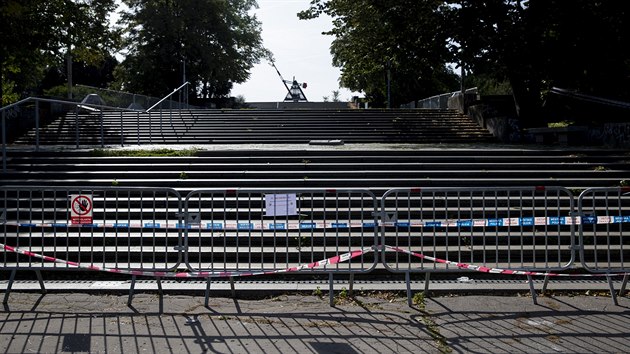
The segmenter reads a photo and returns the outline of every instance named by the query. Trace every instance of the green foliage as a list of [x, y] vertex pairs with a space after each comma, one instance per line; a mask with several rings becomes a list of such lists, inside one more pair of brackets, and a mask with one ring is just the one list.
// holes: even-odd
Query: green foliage
[[324, 13], [333, 17], [333, 29], [326, 33], [335, 36], [331, 48], [334, 65], [341, 68], [341, 85], [356, 91], [363, 91], [372, 102], [384, 102], [386, 66], [391, 63], [393, 102], [404, 102], [458, 89], [455, 75], [446, 68], [445, 63], [463, 64], [466, 72], [466, 87], [478, 86], [483, 94], [513, 94], [519, 115], [532, 120], [540, 118], [540, 109], [547, 93], [554, 86], [610, 98], [630, 100], [630, 52], [623, 50], [630, 40], [630, 31], [622, 30], [630, 27], [630, 2], [595, 0], [560, 1], [492, 0], [486, 1], [466, 0], [433, 1], [395, 0], [312, 0], [309, 8], [297, 15], [303, 19], [315, 18]]
[[0, 22], [3, 28], [0, 32], [0, 68], [3, 84], [0, 96], [4, 96], [5, 87], [10, 88], [9, 93], [33, 91], [38, 87], [47, 67], [58, 65], [63, 62], [69, 52], [77, 60], [90, 63], [97, 63], [116, 46], [119, 33], [109, 27], [108, 16], [117, 7], [114, 0], [71, 1], [65, 0], [42, 0], [20, 1], [11, 0], [0, 3]]
[[419, 292], [415, 293], [412, 299], [412, 302], [422, 310], [424, 310], [425, 306], [425, 300], [424, 293], [422, 292]]
[[367, 98], [375, 105], [384, 106], [387, 97], [386, 80], [387, 71], [391, 72], [391, 89], [393, 106], [458, 88], [458, 77], [445, 65], [450, 58], [447, 46], [449, 38], [447, 32], [435, 30], [445, 27], [441, 1], [392, 1], [351, 0], [328, 1], [311, 1], [311, 7], [297, 15], [302, 19], [314, 18], [324, 13], [333, 17], [333, 29], [326, 33], [335, 37], [331, 46], [334, 65], [342, 69], [340, 84], [352, 90], [365, 92]]
[[556, 122], [552, 122], [548, 123], [548, 127], [551, 128], [565, 128], [570, 126], [575, 123], [573, 121], [563, 120], [565, 121]]
[[118, 150], [100, 149], [96, 149], [92, 151], [91, 155], [95, 157], [184, 157], [197, 156], [200, 150], [193, 148], [189, 149], [178, 150], [170, 149], [163, 149], [141, 150]]
[[186, 78], [193, 85], [189, 86], [191, 97], [195, 97], [199, 89], [204, 98], [226, 96], [230, 91], [233, 83], [242, 83], [248, 79], [250, 68], [262, 58], [269, 55], [262, 45], [260, 24], [254, 16], [248, 13], [257, 3], [253, 0], [234, 0], [218, 1], [210, 0], [196, 1], [192, 7], [188, 2], [170, 1], [126, 0], [129, 10], [122, 18], [122, 22], [126, 27], [129, 35], [125, 44], [130, 54], [115, 72], [117, 89], [161, 97], [181, 85], [185, 62]]

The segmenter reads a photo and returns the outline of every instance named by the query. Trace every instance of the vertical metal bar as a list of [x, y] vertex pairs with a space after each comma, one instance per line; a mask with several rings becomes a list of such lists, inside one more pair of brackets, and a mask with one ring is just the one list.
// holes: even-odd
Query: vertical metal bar
[[123, 112], [121, 109], [120, 114], [120, 141], [121, 147], [124, 147], [124, 131], [123, 116]]
[[209, 301], [211, 285], [211, 277], [207, 277], [209, 278], [206, 278], [206, 284], [204, 300], [204, 305], [207, 309], [209, 306]]
[[35, 100], [35, 125], [36, 145], [36, 151], [39, 151], [40, 135], [40, 115], [39, 104], [39, 100]]
[[152, 116], [150, 111], [148, 119], [149, 118], [148, 122], [149, 130], [149, 144], [153, 143], [152, 142]]
[[333, 274], [331, 271], [329, 274], [329, 304], [331, 307], [334, 306], [334, 291], [333, 278]]
[[6, 144], [7, 146], [6, 137], [6, 127], [5, 110], [2, 110], [2, 172], [5, 173], [7, 172], [7, 159]]
[[354, 278], [354, 273], [350, 273], [349, 276], [349, 296], [352, 297], [354, 293], [353, 294]]
[[530, 292], [532, 296], [533, 302], [536, 305], [538, 305], [537, 299], [537, 295], [534, 287], [532, 275], [527, 275], [528, 282], [529, 284]]
[[3, 305], [7, 305], [10, 293], [11, 292], [17, 270], [16, 269], [12, 269], [5, 292], [3, 300]]
[[549, 275], [545, 275], [543, 284], [541, 293], [544, 295], [546, 293], [547, 285], [548, 287], [549, 277], [550, 279]]
[[[607, 260], [607, 268], [610, 269], [612, 268], [612, 264], [611, 255], [612, 251], [611, 242], [611, 224], [607, 223], [605, 227], [606, 229], [606, 244], [607, 250], [606, 254]], [[605, 205], [605, 216], [610, 216], [610, 193], [611, 192], [607, 191], [603, 193], [605, 193], [605, 197], [604, 201]]]
[[137, 112], [137, 144], [140, 145], [140, 112]]
[[102, 108], [100, 109], [99, 118], [100, 134], [101, 144], [101, 148], [105, 147], [104, 146], [104, 135], [103, 116], [103, 110]]
[[130, 306], [132, 302], [134, 292], [136, 280], [136, 276], [134, 275], [132, 275], [128, 298], [127, 305]]
[[75, 123], [76, 141], [76, 147], [78, 150], [79, 146], [79, 113], [78, 115], [79, 109], [77, 105], [75, 108]]
[[409, 307], [413, 306], [412, 297], [411, 287], [410, 280], [410, 272], [409, 270], [405, 272], [405, 280], [407, 299], [408, 305]]
[[431, 272], [426, 272], [425, 277], [424, 292], [424, 296], [427, 297], [429, 296], [430, 277], [431, 273]]
[[[619, 233], [619, 239], [618, 237], [620, 251], [619, 253], [620, 257], [619, 261], [622, 268], [625, 269], [626, 267], [624, 260], [624, 255], [623, 232], [623, 223], [620, 222], [618, 227]], [[622, 204], [623, 204], [622, 195], [621, 191], [619, 191], [617, 195], [617, 208], [618, 210], [615, 216], [623, 217], [623, 213]]]
[[[152, 206], [152, 222], [151, 233], [152, 231], [151, 240], [151, 258], [152, 268], [155, 269], [156, 267], [156, 247], [157, 249], [156, 242], [156, 232], [157, 228], [156, 228], [158, 221], [157, 222], [156, 201], [156, 192], [155, 189], [152, 193], [152, 200], [151, 198]], [[143, 268], [145, 266], [141, 265]], [[144, 246], [143, 249], [144, 251]]]
[[42, 294], [46, 294], [47, 293], [41, 272], [39, 269], [35, 270], [35, 271], [38, 281], [40, 285], [41, 292]]
[[609, 274], [606, 275], [611, 295], [612, 300], [614, 305], [617, 306], [618, 306], [618, 302], [617, 295], [615, 291], [614, 286], [612, 280], [612, 276]]

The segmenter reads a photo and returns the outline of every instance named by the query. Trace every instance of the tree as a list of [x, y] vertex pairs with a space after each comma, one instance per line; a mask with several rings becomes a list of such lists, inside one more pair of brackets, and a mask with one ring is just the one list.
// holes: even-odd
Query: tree
[[161, 97], [183, 83], [185, 70], [185, 79], [190, 82], [190, 94], [202, 96], [205, 98], [226, 96], [230, 92], [233, 83], [240, 83], [247, 80], [252, 66], [269, 53], [263, 48], [260, 33], [260, 24], [254, 16], [248, 14], [249, 10], [256, 6], [255, 0], [230, 0], [220, 1], [210, 0], [196, 1], [193, 6], [187, 2], [171, 0], [124, 0], [130, 9], [122, 18], [128, 34], [126, 45], [128, 55], [116, 73], [117, 81], [120, 88], [130, 91]]
[[[47, 67], [60, 65], [66, 56], [74, 57], [78, 61], [94, 63], [99, 61], [116, 46], [117, 33], [109, 27], [108, 16], [116, 7], [115, 0], [26, 0], [22, 1], [6, 0], [0, 4], [0, 21], [2, 28], [0, 32], [0, 67], [3, 88], [13, 88], [12, 98], [19, 97], [22, 93], [36, 89]], [[7, 103], [3, 89], [0, 93], [3, 103]]]
[[340, 85], [355, 91], [363, 91], [368, 99], [377, 105], [384, 105], [387, 96], [386, 79], [389, 70], [391, 77], [391, 87], [393, 106], [419, 98], [447, 91], [455, 90], [458, 86], [457, 76], [445, 65], [451, 57], [447, 47], [448, 32], [444, 30], [445, 22], [443, 1], [389, 0], [384, 1], [370, 0], [337, 0], [331, 1], [313, 0], [309, 9], [297, 14], [302, 19], [312, 19], [324, 13], [333, 18], [333, 30], [324, 33], [335, 37], [331, 46], [333, 65], [341, 68]]
[[511, 86], [519, 114], [527, 124], [534, 125], [543, 117], [540, 110], [545, 93], [553, 86], [568, 88], [591, 94], [630, 99], [630, 56], [624, 48], [628, 46], [629, 34], [625, 29], [629, 27], [630, 3], [621, 1], [587, 0], [563, 1], [559, 0], [537, 1], [515, 0], [459, 0], [450, 2], [449, 15], [453, 30], [451, 48], [457, 60], [462, 62], [476, 75], [485, 76], [500, 82], [507, 80]]
[[630, 41], [630, 2], [598, 0], [456, 0], [440, 1], [312, 0], [310, 8], [300, 13], [300, 18], [307, 19], [326, 13], [332, 17], [334, 28], [328, 34], [335, 36], [331, 49], [334, 65], [342, 68], [341, 85], [356, 91], [364, 91], [370, 100], [383, 102], [386, 63], [391, 62], [392, 88], [396, 102], [453, 90], [455, 76], [445, 67], [445, 63], [463, 64], [465, 69], [476, 81], [495, 86], [497, 92], [512, 92], [520, 116], [529, 124], [536, 124], [541, 117], [541, 107], [547, 91], [554, 85], [590, 94], [630, 101], [630, 53], [625, 49]]

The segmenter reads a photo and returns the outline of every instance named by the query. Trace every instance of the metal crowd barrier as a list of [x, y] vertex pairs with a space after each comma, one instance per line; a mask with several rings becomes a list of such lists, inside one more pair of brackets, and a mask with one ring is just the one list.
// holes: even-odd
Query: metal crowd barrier
[[[592, 273], [626, 273], [622, 282], [620, 293], [622, 295], [627, 285], [630, 266], [630, 188], [625, 187], [615, 187], [611, 188], [594, 188], [588, 189], [581, 193], [578, 199], [578, 214], [581, 218], [579, 225], [579, 242], [580, 258], [582, 267]], [[612, 282], [612, 278], [608, 276], [608, 281], [615, 304], [616, 296]]]
[[[78, 187], [15, 187], [0, 187], [2, 198], [0, 209], [2, 234], [0, 240], [6, 245], [49, 257], [45, 259], [4, 251], [0, 259], [0, 268], [12, 271], [5, 297], [12, 286], [16, 270], [35, 270], [43, 288], [40, 270], [63, 270], [74, 269], [76, 264], [100, 270], [170, 271], [178, 268], [182, 260], [182, 198], [176, 190], [165, 188]], [[132, 288], [135, 283], [134, 275]]]
[[[372, 192], [365, 190], [281, 189], [207, 189], [191, 191], [184, 199], [176, 190], [164, 188], [79, 187], [1, 187], [0, 221], [2, 245], [9, 245], [0, 256], [0, 269], [11, 271], [5, 304], [17, 270], [35, 270], [44, 291], [41, 270], [70, 270], [80, 265], [89, 269], [132, 274], [130, 302], [137, 275], [154, 275], [161, 291], [160, 278], [184, 269], [177, 277], [195, 276], [207, 279], [206, 302], [213, 277], [228, 277], [234, 290], [234, 277], [250, 275], [272, 275], [291, 272], [302, 274], [327, 274], [333, 303], [333, 275], [349, 275], [351, 291], [355, 274], [368, 273], [380, 266], [393, 273], [405, 274], [408, 295], [411, 302], [411, 273], [424, 273], [427, 292], [431, 273], [460, 272], [465, 269], [499, 273], [503, 270], [547, 273], [579, 268], [593, 274], [630, 273], [630, 240], [625, 236], [630, 230], [630, 188], [596, 188], [585, 190], [577, 199], [577, 213], [572, 193], [563, 187], [455, 188], [392, 189], [386, 192], [379, 203]], [[527, 274], [534, 301], [535, 294], [531, 275]], [[626, 274], [621, 289], [623, 293], [628, 279]], [[609, 282], [615, 303], [614, 289], [609, 275]]]
[[[488, 268], [536, 271], [558, 271], [571, 267], [575, 261], [574, 238], [574, 226], [572, 222], [573, 196], [567, 189], [559, 187], [514, 188], [444, 188], [396, 189], [386, 192], [381, 201], [382, 214], [385, 220], [382, 225], [382, 244], [392, 247], [400, 252], [383, 252], [383, 265], [392, 272], [405, 274], [409, 302], [411, 301], [410, 274], [416, 272], [425, 274], [425, 291], [428, 291], [430, 273], [463, 271], [459, 264], [468, 264]], [[533, 284], [530, 276], [530, 288], [533, 293]]]
[[[223, 190], [219, 189], [194, 190], [185, 199], [184, 207], [188, 224], [185, 237], [185, 263], [190, 271], [208, 271], [225, 275], [251, 273], [274, 274], [278, 271], [288, 270], [297, 273], [328, 274], [331, 305], [333, 300], [333, 274], [350, 274], [350, 291], [354, 274], [371, 272], [377, 265], [377, 254], [370, 251], [377, 244], [378, 232], [376, 214], [377, 203], [374, 194], [365, 190], [307, 190], [279, 189], [271, 190], [249, 189]], [[207, 278], [206, 301], [207, 301], [211, 278]], [[348, 258], [339, 259], [343, 255]]]

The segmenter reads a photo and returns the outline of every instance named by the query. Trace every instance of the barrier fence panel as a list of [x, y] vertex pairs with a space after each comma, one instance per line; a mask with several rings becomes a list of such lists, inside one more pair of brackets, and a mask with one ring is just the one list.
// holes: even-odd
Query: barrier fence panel
[[186, 257], [185, 261], [190, 271], [207, 271], [227, 274], [249, 272], [282, 272], [286, 270], [303, 273], [358, 273], [371, 271], [377, 265], [377, 257], [372, 250], [378, 239], [376, 213], [377, 203], [373, 193], [363, 190], [295, 190], [281, 189], [271, 190], [243, 189], [229, 190], [209, 189], [193, 191], [185, 199], [186, 219], [188, 223], [185, 237]]
[[0, 260], [0, 268], [38, 270], [45, 269], [75, 269], [74, 261], [83, 267], [112, 271], [121, 270], [160, 271], [175, 270], [181, 262], [183, 218], [181, 206], [183, 200], [176, 190], [164, 188], [78, 187], [0, 187], [2, 201], [0, 207], [2, 234], [0, 240], [6, 246], [48, 257], [47, 260], [17, 252], [11, 252], [5, 247]]
[[581, 193], [578, 199], [578, 212], [582, 219], [579, 225], [580, 259], [584, 268], [591, 272], [598, 273], [611, 273], [630, 272], [630, 188], [625, 187], [616, 187], [612, 188], [594, 188], [588, 189]]
[[[560, 270], [570, 267], [574, 259], [574, 227], [571, 222], [573, 207], [572, 193], [563, 188], [532, 187], [528, 188], [495, 188], [439, 189], [435, 188], [390, 190], [384, 196], [382, 202], [382, 212], [386, 220], [382, 226], [382, 244], [396, 248], [399, 252], [391, 252], [392, 248], [387, 248], [383, 258], [385, 267], [394, 272], [433, 272], [461, 270], [457, 263], [478, 266], [519, 270]], [[436, 261], [408, 254], [412, 252], [453, 263]]]

